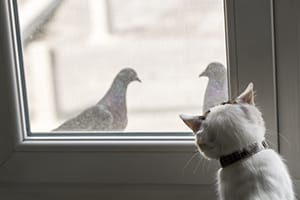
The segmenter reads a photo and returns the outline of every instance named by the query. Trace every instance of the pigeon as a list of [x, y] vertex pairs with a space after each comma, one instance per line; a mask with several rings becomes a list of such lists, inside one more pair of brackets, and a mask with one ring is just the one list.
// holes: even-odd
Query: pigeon
[[75, 117], [68, 120], [53, 131], [122, 131], [126, 128], [128, 120], [127, 115], [126, 95], [128, 86], [130, 82], [136, 81], [141, 82], [136, 73], [134, 69], [128, 68], [123, 68], [117, 75], [114, 79], [109, 89], [102, 99], [95, 105], [88, 108], [83, 111]]
[[203, 104], [203, 113], [207, 112], [209, 109], [219, 104], [228, 100], [228, 93], [227, 76], [227, 72], [225, 67], [220, 63], [216, 62], [211, 62], [207, 67], [199, 76], [200, 77], [207, 77], [208, 79], [208, 83], [205, 92]]

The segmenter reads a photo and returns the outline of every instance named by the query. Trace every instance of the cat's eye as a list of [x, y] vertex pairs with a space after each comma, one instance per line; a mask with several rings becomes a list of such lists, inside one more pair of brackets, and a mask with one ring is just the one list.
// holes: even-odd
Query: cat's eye
[[219, 105], [233, 104], [237, 104], [237, 101], [235, 100], [228, 100], [230, 101], [223, 102]]
[[200, 120], [202, 121], [206, 119], [206, 116], [200, 116], [199, 119]]
[[222, 101], [221, 105], [231, 104], [231, 103], [230, 99], [229, 101], [223, 102]]
[[211, 111], [212, 110], [210, 110], [209, 110], [205, 112], [204, 115], [206, 118], [207, 116]]

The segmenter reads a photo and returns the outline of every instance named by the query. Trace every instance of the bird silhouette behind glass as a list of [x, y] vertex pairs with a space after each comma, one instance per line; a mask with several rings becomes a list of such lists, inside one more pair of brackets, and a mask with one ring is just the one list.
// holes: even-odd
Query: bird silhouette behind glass
[[220, 63], [216, 62], [211, 62], [207, 67], [199, 76], [200, 77], [207, 77], [208, 79], [208, 83], [205, 92], [203, 104], [203, 114], [211, 108], [219, 104], [228, 100], [228, 94], [227, 75], [227, 71], [225, 67]]
[[110, 88], [101, 100], [97, 104], [90, 107], [81, 112], [80, 114], [75, 117], [68, 120], [53, 131], [122, 131], [126, 128], [128, 120], [127, 115], [126, 95], [128, 86], [131, 82], [136, 81], [141, 82], [136, 73], [134, 69], [128, 68], [124, 68], [117, 74], [112, 83]]

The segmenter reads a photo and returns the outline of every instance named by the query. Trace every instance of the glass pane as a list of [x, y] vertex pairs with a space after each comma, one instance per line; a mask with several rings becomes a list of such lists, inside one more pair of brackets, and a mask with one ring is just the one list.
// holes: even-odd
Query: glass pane
[[[23, 46], [24, 66], [31, 132], [68, 131], [115, 131], [138, 132], [176, 132], [189, 131], [178, 117], [180, 113], [195, 114], [202, 113], [210, 104], [227, 100], [226, 68], [222, 71], [219, 64], [212, 64], [208, 74], [215, 79], [207, 91], [208, 77], [200, 75], [210, 63], [215, 62], [226, 64], [223, 0], [150, 0], [40, 0], [18, 0], [18, 6]], [[220, 84], [220, 90], [214, 84]]]

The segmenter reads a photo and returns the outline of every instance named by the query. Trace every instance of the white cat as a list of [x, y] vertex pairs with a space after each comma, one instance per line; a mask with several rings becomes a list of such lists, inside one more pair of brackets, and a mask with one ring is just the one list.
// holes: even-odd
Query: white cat
[[212, 108], [202, 116], [191, 116], [181, 115], [182, 120], [192, 129], [196, 136], [196, 144], [201, 154], [210, 159], [219, 159], [222, 167], [218, 172], [218, 189], [220, 200], [295, 200], [292, 182], [286, 166], [283, 162], [281, 157], [274, 151], [268, 148], [265, 139], [265, 126], [261, 113], [254, 104], [253, 84], [251, 82], [245, 91], [233, 101], [226, 102]]

